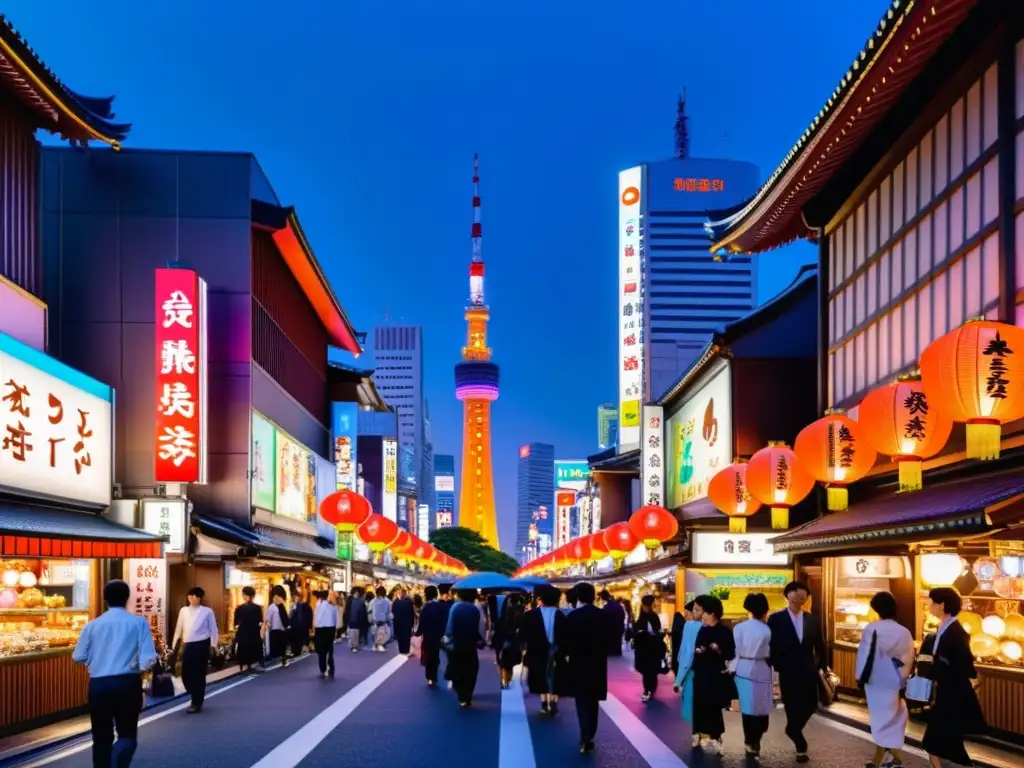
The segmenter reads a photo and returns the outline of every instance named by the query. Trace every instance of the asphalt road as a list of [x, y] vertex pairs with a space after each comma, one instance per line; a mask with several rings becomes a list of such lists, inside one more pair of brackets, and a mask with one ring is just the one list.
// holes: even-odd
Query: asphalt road
[[[656, 698], [645, 704], [640, 701], [640, 681], [624, 658], [610, 663], [610, 699], [603, 704], [595, 754], [579, 756], [576, 717], [571, 700], [563, 701], [557, 718], [540, 716], [538, 698], [524, 694], [517, 682], [510, 691], [500, 691], [491, 653], [481, 653], [481, 671], [473, 708], [462, 711], [449, 690], [427, 688], [419, 662], [397, 657], [393, 649], [384, 655], [364, 651], [353, 655], [339, 644], [337, 677], [328, 681], [316, 675], [316, 661], [304, 659], [279, 670], [231, 680], [213, 689], [201, 715], [188, 715], [180, 702], [144, 714], [134, 766], [148, 768], [322, 768], [339, 765], [384, 768], [453, 768], [482, 766], [498, 768], [552, 768], [579, 764], [601, 768], [686, 768], [753, 765], [744, 758], [739, 714], [727, 713], [726, 752], [718, 757], [692, 751], [689, 730], [679, 718], [679, 698], [672, 693], [670, 678], [663, 677]], [[867, 735], [816, 717], [807, 728], [813, 767], [861, 768], [873, 749]], [[762, 765], [781, 768], [793, 766], [794, 750], [783, 734], [784, 714], [773, 713], [771, 728], [763, 746]], [[89, 742], [82, 741], [21, 765], [60, 768], [87, 768], [92, 765]], [[925, 768], [927, 761], [913, 753], [905, 764], [910, 768]]]

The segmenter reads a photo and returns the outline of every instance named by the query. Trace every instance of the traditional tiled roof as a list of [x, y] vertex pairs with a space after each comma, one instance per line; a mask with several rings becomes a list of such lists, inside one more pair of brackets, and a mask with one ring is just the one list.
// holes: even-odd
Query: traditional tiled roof
[[907, 89], [929, 60], [980, 0], [895, 0], [815, 118], [758, 192], [736, 212], [705, 225], [713, 242], [712, 252], [752, 253], [768, 250], [814, 234], [800, 215], [802, 208], [848, 159]]
[[103, 141], [117, 150], [130, 131], [131, 124], [114, 122], [115, 115], [112, 110], [113, 97], [90, 97], [81, 95], [66, 86], [44, 63], [4, 16], [0, 13], [0, 86], [14, 94], [38, 117], [38, 126], [72, 141], [83, 142], [94, 140]]

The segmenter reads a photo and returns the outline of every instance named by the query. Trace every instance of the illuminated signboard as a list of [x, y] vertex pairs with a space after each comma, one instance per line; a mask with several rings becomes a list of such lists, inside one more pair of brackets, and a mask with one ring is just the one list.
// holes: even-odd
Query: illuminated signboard
[[385, 438], [382, 442], [383, 468], [383, 483], [382, 506], [381, 515], [397, 523], [398, 511], [397, 483], [398, 477], [398, 441]]
[[642, 449], [641, 454], [642, 482], [642, 496], [646, 505], [664, 506], [665, 494], [665, 484], [663, 417], [663, 407], [643, 405]]
[[725, 180], [716, 178], [712, 179], [706, 178], [691, 178], [675, 177], [673, 180], [673, 190], [683, 192], [724, 192], [726, 187]]
[[276, 451], [275, 474], [276, 484], [275, 493], [276, 497], [275, 512], [279, 515], [303, 522], [314, 522], [316, 518], [316, 459], [315, 454], [288, 434], [278, 429], [275, 438]]
[[436, 513], [436, 526], [438, 529], [453, 526], [453, 513], [449, 511], [440, 511]]
[[206, 285], [192, 269], [156, 269], [155, 280], [156, 413], [155, 480], [159, 483], [206, 483], [206, 388], [207, 384], [206, 347]]
[[638, 166], [619, 173], [618, 196], [619, 215], [618, 250], [619, 276], [617, 298], [618, 333], [619, 425], [619, 453], [636, 448], [640, 441], [640, 410], [643, 387], [643, 324], [642, 277], [643, 271], [642, 202], [643, 168]]
[[435, 492], [445, 492], [454, 493], [454, 477], [449, 475], [437, 475], [435, 478]]
[[591, 474], [590, 467], [586, 461], [572, 460], [556, 460], [554, 464], [555, 472], [555, 488], [569, 488], [582, 491]]
[[336, 402], [332, 404], [333, 417], [334, 460], [336, 475], [336, 490], [343, 490], [356, 491], [358, 462], [357, 453], [357, 437], [358, 403], [351, 403]]
[[572, 537], [572, 509], [576, 504], [576, 491], [556, 491], [555, 498], [556, 513], [555, 518], [555, 547], [559, 547], [569, 542]]

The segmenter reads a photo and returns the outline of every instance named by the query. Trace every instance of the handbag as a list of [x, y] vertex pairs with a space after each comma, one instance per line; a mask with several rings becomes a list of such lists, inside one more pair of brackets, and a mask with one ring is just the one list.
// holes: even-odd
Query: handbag
[[818, 669], [819, 693], [819, 698], [821, 705], [827, 708], [831, 706], [836, 700], [836, 693], [839, 682], [839, 678], [830, 668]]
[[904, 696], [908, 701], [919, 706], [929, 706], [932, 704], [934, 695], [934, 681], [916, 674], [909, 676], [907, 681]]

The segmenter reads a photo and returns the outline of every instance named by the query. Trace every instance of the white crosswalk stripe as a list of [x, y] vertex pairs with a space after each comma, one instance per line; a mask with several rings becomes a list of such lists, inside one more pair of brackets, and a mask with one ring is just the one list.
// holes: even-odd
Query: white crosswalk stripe
[[536, 763], [532, 739], [520, 677], [521, 667], [517, 666], [514, 671], [511, 687], [501, 691], [501, 709], [499, 735], [499, 753], [498, 768], [536, 768]]

